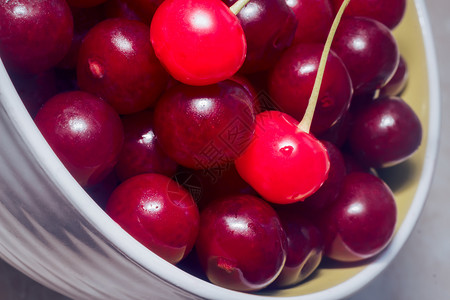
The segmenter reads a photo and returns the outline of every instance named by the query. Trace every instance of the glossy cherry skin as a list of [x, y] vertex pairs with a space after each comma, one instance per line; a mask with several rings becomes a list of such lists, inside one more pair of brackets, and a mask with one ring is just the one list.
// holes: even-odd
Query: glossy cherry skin
[[109, 199], [106, 208], [108, 215], [137, 240], [156, 254], [174, 264], [186, 257], [193, 247], [197, 237], [199, 228], [199, 212], [194, 200], [188, 192], [171, 179], [163, 175], [147, 173], [135, 176], [125, 181], [116, 188]]
[[311, 275], [318, 267], [322, 259], [324, 248], [324, 244], [321, 233], [317, 226], [302, 215], [301, 209], [292, 205], [285, 206], [277, 206], [276, 210], [287, 238], [287, 256], [285, 265], [274, 283], [275, 286], [282, 287], [292, 286], [301, 282]]
[[[382, 23], [390, 29], [394, 28], [399, 24], [403, 17], [406, 9], [406, 0], [352, 0], [349, 4], [344, 13], [344, 15], [353, 16], [361, 16], [371, 18], [376, 20]], [[330, 0], [334, 5], [336, 13], [344, 0]]]
[[349, 142], [352, 152], [357, 158], [368, 166], [376, 168], [390, 166], [397, 164], [407, 159], [417, 150], [421, 143], [422, 135], [422, 130], [421, 123], [417, 116], [410, 106], [400, 98], [396, 97], [387, 97], [376, 100], [356, 115], [353, 124], [349, 137]]
[[10, 1], [3, 1], [0, 5], [0, 56], [7, 69], [12, 72], [36, 74], [49, 69], [56, 65], [66, 54], [71, 44], [73, 33], [73, 24], [72, 15], [69, 7], [64, 0], [44, 0], [40, 1], [30, 0], [12, 0]]
[[122, 180], [144, 173], [156, 173], [165, 175], [170, 177], [174, 175], [178, 165], [164, 153], [154, 132], [153, 125], [153, 111], [147, 110], [138, 113], [127, 115], [122, 117], [122, 122], [124, 127], [125, 139], [123, 147], [120, 153], [118, 161], [115, 168], [118, 177]]
[[399, 96], [403, 92], [407, 85], [409, 78], [408, 66], [404, 58], [400, 54], [399, 64], [393, 76], [388, 82], [380, 91], [379, 96]]
[[227, 80], [213, 85], [203, 86], [190, 86], [182, 84], [173, 87], [162, 96], [155, 107], [154, 116], [154, 129], [157, 137], [164, 151], [179, 164], [192, 169], [203, 169], [216, 167], [228, 164], [241, 155], [250, 142], [254, 132], [255, 115], [252, 101], [246, 89], [234, 81]]
[[34, 120], [37, 126], [58, 157], [81, 186], [93, 185], [101, 181], [113, 168], [117, 161], [119, 153], [122, 147], [124, 138], [123, 127], [118, 115], [107, 103], [92, 95], [84, 92], [76, 91], [58, 94], [46, 102], [37, 114]]
[[266, 200], [274, 203], [285, 204], [301, 201], [310, 196], [321, 187], [328, 175], [330, 164], [326, 149], [321, 142], [308, 133], [297, 129], [298, 122], [287, 114], [276, 111], [266, 111], [256, 115], [256, 130], [250, 144], [244, 152], [235, 162], [238, 171], [242, 178], [246, 181]]
[[329, 31], [334, 18], [333, 6], [331, 5], [330, 0], [285, 0], [287, 4], [295, 14], [298, 24], [295, 34], [293, 44], [304, 43], [325, 43]]
[[99, 96], [113, 106], [119, 114], [128, 114], [143, 110], [153, 105], [165, 88], [168, 80], [168, 76], [156, 57], [148, 39], [149, 29], [146, 25], [138, 21], [123, 19], [108, 19], [96, 25], [85, 37], [81, 46], [77, 69], [77, 77], [80, 88]]
[[67, 2], [70, 6], [83, 8], [96, 6], [107, 1], [108, 0], [66, 0]]
[[330, 142], [326, 141], [321, 141], [327, 151], [329, 157], [330, 163], [330, 167], [327, 179], [325, 181], [321, 187], [313, 194], [309, 197], [305, 199], [302, 205], [312, 211], [317, 211], [325, 209], [331, 205], [337, 198], [342, 186], [344, 178], [346, 174], [346, 167], [344, 159], [341, 152], [339, 148]]
[[[298, 44], [285, 51], [272, 70], [269, 76], [268, 83], [269, 93], [280, 110], [292, 116], [300, 121], [303, 117], [311, 95], [323, 49], [323, 44]], [[324, 74], [311, 128], [312, 134], [319, 134], [330, 128], [348, 110], [353, 91], [351, 80], [345, 66], [338, 56], [334, 53], [330, 52]]]
[[286, 256], [286, 237], [279, 219], [274, 209], [267, 203], [261, 199], [250, 195], [237, 195], [223, 198], [211, 203], [201, 212], [200, 230], [196, 244], [196, 248], [200, 262], [209, 280], [216, 285], [239, 291], [254, 291], [264, 288], [274, 281], [285, 264]]
[[236, 73], [243, 63], [246, 55], [247, 46], [243, 30], [237, 18], [226, 5], [219, 0], [166, 0], [158, 8], [152, 19], [150, 35], [152, 44], [159, 59], [172, 76], [179, 81], [191, 85], [204, 85], [213, 84], [226, 79]]
[[[295, 16], [284, 0], [252, 0], [243, 7], [237, 15], [244, 31], [247, 44], [247, 53], [245, 61], [240, 71], [246, 73], [251, 73], [269, 69], [276, 61], [282, 52], [292, 43], [297, 26], [297, 20]], [[238, 0], [222, 0], [229, 6], [230, 6]]]
[[399, 62], [399, 52], [397, 43], [390, 30], [383, 24], [375, 20], [363, 17], [343, 17], [340, 23], [333, 41], [332, 48], [335, 52], [343, 61], [346, 66], [352, 80], [354, 90], [356, 94], [371, 92], [384, 86], [394, 74]]
[[331, 208], [321, 215], [319, 225], [325, 241], [325, 249], [324, 254], [329, 257], [338, 261], [353, 262], [370, 258], [381, 252], [387, 245], [393, 236], [397, 215], [397, 209], [393, 193], [385, 183], [377, 177], [371, 174], [354, 172], [349, 174], [345, 177], [344, 184], [340, 194], [338, 198]]

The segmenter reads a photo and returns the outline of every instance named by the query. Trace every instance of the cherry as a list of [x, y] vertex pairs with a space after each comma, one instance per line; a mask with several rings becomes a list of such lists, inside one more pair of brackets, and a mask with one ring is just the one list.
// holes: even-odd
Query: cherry
[[153, 105], [165, 88], [168, 80], [168, 76], [156, 57], [148, 39], [149, 29], [146, 25], [138, 21], [123, 19], [108, 19], [96, 25], [85, 37], [81, 46], [77, 69], [78, 83], [81, 89], [97, 95], [114, 107], [119, 114], [127, 114], [137, 112]]
[[394, 74], [394, 75], [380, 91], [379, 96], [399, 96], [403, 92], [406, 87], [409, 78], [408, 67], [406, 62], [404, 58], [400, 54], [399, 64]]
[[201, 213], [200, 230], [196, 244], [196, 248], [200, 262], [209, 280], [213, 283], [230, 289], [242, 291], [255, 291], [265, 287], [275, 280], [283, 267], [286, 259], [286, 237], [276, 212], [270, 205], [261, 199], [250, 195], [237, 195], [223, 198], [209, 204]]
[[319, 226], [324, 237], [325, 247], [324, 253], [326, 256], [339, 261], [352, 262], [363, 260], [374, 256], [382, 251], [387, 245], [393, 236], [396, 220], [396, 206], [394, 196], [392, 192], [386, 184], [380, 179], [372, 174], [354, 172], [349, 174], [345, 177], [344, 184], [338, 198], [331, 208], [324, 213], [320, 215]]
[[154, 129], [157, 137], [164, 151], [179, 164], [192, 169], [202, 169], [216, 167], [230, 163], [243, 152], [249, 143], [254, 132], [254, 121], [255, 115], [252, 101], [247, 90], [237, 83], [231, 80], [226, 80], [213, 85], [203, 86], [190, 86], [182, 84], [175, 86], [162, 95], [155, 108], [154, 121]]
[[[269, 92], [277, 106], [284, 112], [299, 120], [303, 118], [308, 104], [316, 77], [319, 64], [323, 49], [323, 45], [319, 44], [298, 44], [285, 51], [274, 67], [269, 77], [268, 86]], [[318, 100], [311, 126], [311, 132], [315, 134], [320, 134], [329, 128], [340, 119], [343, 114], [348, 110], [352, 94], [352, 83], [345, 66], [338, 56], [330, 51], [327, 62], [321, 86]]]
[[246, 181], [267, 201], [283, 204], [304, 200], [318, 190], [327, 177], [330, 165], [327, 152], [323, 144], [308, 133], [297, 128], [298, 122], [287, 114], [275, 111], [266, 111], [256, 115], [256, 130], [250, 144], [241, 156], [236, 159], [235, 164], [240, 175]]
[[304, 43], [324, 43], [326, 39], [332, 23], [334, 15], [333, 7], [330, 2], [330, 0], [285, 0], [287, 4], [293, 11], [298, 21], [298, 25], [295, 34], [293, 44]]
[[108, 0], [66, 0], [67, 2], [70, 6], [83, 8], [96, 6], [107, 1]]
[[59, 94], [48, 100], [39, 111], [34, 119], [37, 126], [58, 157], [81, 186], [93, 185], [101, 181], [113, 168], [116, 163], [123, 144], [123, 128], [119, 116], [107, 103], [92, 95], [84, 92], [74, 91]]
[[397, 164], [405, 160], [415, 152], [421, 143], [422, 135], [422, 129], [420, 121], [415, 113], [408, 104], [398, 97], [385, 97], [372, 102], [373, 103], [363, 109], [355, 116], [349, 138], [349, 144], [354, 155], [361, 161], [371, 167], [376, 168], [390, 166]]
[[[274, 64], [284, 50], [292, 43], [297, 26], [297, 21], [292, 11], [287, 5], [285, 0], [251, 0], [247, 5], [242, 8], [236, 16], [237, 16], [244, 31], [247, 44], [247, 53], [245, 61], [240, 71], [246, 73], [251, 73], [268, 69]], [[229, 6], [237, 2], [237, 0], [222, 0]]]
[[66, 54], [69, 49], [72, 40], [73, 32], [73, 24], [72, 15], [69, 7], [64, 0], [44, 0], [40, 1], [30, 0], [12, 0], [0, 2], [0, 55], [7, 69], [12, 72], [19, 73], [29, 73], [36, 74], [48, 70], [57, 64]]
[[[349, 4], [346, 10], [344, 15], [361, 16], [371, 18], [376, 20], [382, 23], [390, 29], [394, 28], [399, 24], [402, 19], [406, 9], [406, 0], [352, 0]], [[343, 1], [344, 0], [330, 0], [334, 5], [336, 11], [338, 10]]]
[[275, 281], [274, 285], [280, 287], [292, 286], [301, 282], [311, 275], [318, 267], [322, 259], [324, 245], [321, 233], [317, 226], [307, 219], [302, 213], [301, 209], [292, 205], [276, 206], [276, 210], [287, 238], [287, 255], [286, 262], [280, 274]]
[[371, 92], [384, 86], [394, 74], [399, 61], [399, 53], [397, 44], [390, 30], [381, 23], [372, 19], [361, 17], [344, 17], [339, 25], [332, 47], [335, 52], [343, 61], [349, 72], [353, 85], [356, 94]]
[[153, 129], [153, 112], [148, 110], [128, 115], [122, 117], [122, 122], [124, 127], [125, 137], [125, 141], [115, 168], [118, 177], [122, 180], [144, 173], [156, 173], [165, 175], [170, 177], [174, 175], [178, 165], [164, 153], [160, 146]]
[[150, 33], [151, 41], [157, 56], [172, 76], [179, 81], [191, 85], [206, 85], [216, 83], [230, 77], [239, 70], [245, 59], [247, 46], [243, 30], [237, 18], [227, 6], [219, 0], [199, 0], [195, 1], [175, 0], [166, 0], [158, 8], [152, 20]]
[[137, 240], [156, 254], [174, 264], [186, 257], [191, 250], [197, 237], [199, 228], [199, 212], [191, 195], [174, 181], [164, 175], [147, 173], [135, 176], [120, 184], [114, 191], [108, 201], [105, 211], [125, 230]]

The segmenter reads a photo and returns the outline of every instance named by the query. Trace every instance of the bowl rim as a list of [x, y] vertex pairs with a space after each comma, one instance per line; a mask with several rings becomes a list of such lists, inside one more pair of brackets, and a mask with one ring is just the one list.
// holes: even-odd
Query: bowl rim
[[[199, 297], [210, 299], [274, 299], [273, 296], [256, 295], [232, 291], [212, 284], [189, 274], [164, 260], [146, 248], [127, 233], [105, 213], [77, 183], [51, 149], [37, 128], [23, 105], [16, 105], [22, 102], [14, 87], [10, 81], [4, 80], [0, 82], [0, 91], [5, 92], [8, 97], [3, 97], [2, 102], [3, 106], [34, 159], [45, 172], [53, 183], [85, 219], [101, 234], [116, 247], [132, 262], [141, 266], [146, 270], [156, 275], [166, 282]], [[428, 196], [434, 172], [438, 150], [440, 131], [440, 105], [441, 100], [436, 53], [429, 18], [424, 0], [414, 0], [418, 15], [424, 41], [429, 85], [429, 115], [433, 117], [428, 120], [428, 137], [426, 143], [427, 148], [419, 183], [411, 206], [402, 224], [388, 247], [375, 260], [355, 276], [333, 287], [311, 294], [295, 296], [279, 297], [285, 299], [309, 300], [338, 299], [347, 297], [361, 289], [383, 271], [399, 252], [409, 237], [416, 224]], [[5, 78], [9, 77], [0, 59], [0, 77]]]

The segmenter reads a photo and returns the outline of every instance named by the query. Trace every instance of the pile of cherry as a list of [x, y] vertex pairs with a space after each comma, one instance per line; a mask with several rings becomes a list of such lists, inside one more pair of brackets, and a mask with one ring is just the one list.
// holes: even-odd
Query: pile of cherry
[[250, 0], [242, 9], [232, 0], [80, 0], [12, 0], [0, 2], [0, 56], [28, 110], [51, 147], [74, 177], [118, 224], [149, 249], [173, 264], [198, 262], [207, 278], [215, 284], [240, 291], [253, 291], [268, 287], [283, 287], [299, 283], [313, 273], [324, 257], [344, 263], [366, 260], [380, 253], [391, 240], [396, 222], [396, 205], [392, 191], [376, 174], [375, 170], [403, 162], [415, 152], [421, 143], [421, 124], [412, 109], [400, 96], [408, 81], [407, 66], [390, 31], [403, 19], [405, 0], [352, 0], [338, 26], [323, 75], [312, 122], [305, 118], [325, 41], [341, 0]]

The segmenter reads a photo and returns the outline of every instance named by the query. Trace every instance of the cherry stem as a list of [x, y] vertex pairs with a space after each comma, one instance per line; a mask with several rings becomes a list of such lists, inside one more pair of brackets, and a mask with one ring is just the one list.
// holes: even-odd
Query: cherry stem
[[326, 40], [319, 64], [318, 70], [311, 95], [304, 115], [297, 127], [299, 131], [303, 131], [309, 133], [313, 117], [317, 103], [319, 95], [321, 85], [327, 60], [335, 33], [339, 24], [343, 14], [350, 0], [344, 0], [340, 7], [340, 8], [336, 15]]
[[250, 0], [239, 0], [233, 4], [230, 8], [230, 9], [233, 13], [233, 14], [237, 15], [240, 11]]

